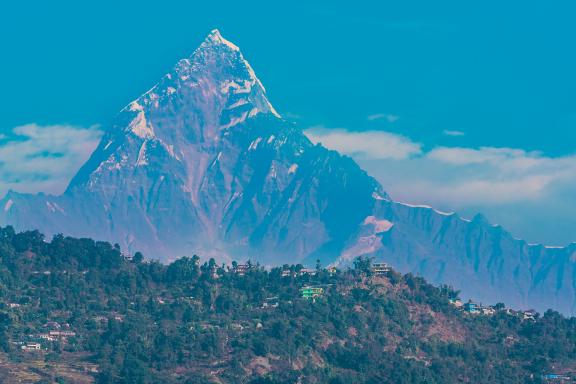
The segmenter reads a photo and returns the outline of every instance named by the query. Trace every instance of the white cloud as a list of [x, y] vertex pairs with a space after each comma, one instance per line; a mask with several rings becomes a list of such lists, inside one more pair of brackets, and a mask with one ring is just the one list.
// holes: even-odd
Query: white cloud
[[460, 147], [437, 147], [428, 153], [426, 157], [454, 165], [484, 164], [500, 165], [512, 163], [516, 166], [521, 166], [527, 168], [540, 164], [544, 159], [539, 152], [527, 152], [521, 149], [489, 147], [480, 147], [479, 149]]
[[0, 146], [0, 196], [2, 196], [10, 189], [22, 192], [30, 192], [61, 193], [65, 188], [71, 177], [88, 158], [98, 143], [101, 136], [101, 133], [97, 126], [86, 128], [68, 125], [46, 125], [28, 124], [13, 128], [9, 139]]
[[376, 113], [378, 114], [372, 114], [367, 116], [367, 120], [371, 121], [384, 119], [390, 123], [394, 123], [401, 118], [397, 115], [380, 113]]
[[352, 132], [342, 129], [328, 129], [321, 127], [312, 127], [304, 132], [313, 143], [320, 143], [328, 148], [336, 150], [346, 155], [376, 159], [404, 159], [421, 154], [421, 145], [403, 136], [381, 131]]
[[446, 136], [458, 137], [465, 136], [465, 132], [461, 131], [453, 130], [444, 130], [443, 133]]
[[426, 154], [426, 158], [434, 162], [438, 162], [446, 166], [446, 171], [451, 173], [453, 188], [449, 192], [454, 200], [474, 199], [480, 202], [489, 200], [495, 203], [509, 201], [532, 200], [546, 198], [547, 194], [552, 191], [555, 184], [570, 182], [576, 183], [576, 156], [548, 157], [539, 152], [528, 152], [521, 149], [484, 147], [477, 149], [439, 147]]
[[[514, 148], [481, 147], [477, 148], [441, 146], [426, 150], [409, 138], [384, 132], [354, 132], [341, 129], [333, 130], [324, 129], [319, 133], [312, 129], [311, 139], [328, 147], [350, 155], [369, 173], [378, 179], [395, 200], [411, 203], [431, 205], [443, 210], [462, 212], [469, 215], [478, 212], [489, 213], [489, 218], [510, 229], [519, 236], [530, 235], [529, 240], [550, 243], [565, 243], [576, 240], [576, 205], [572, 203], [576, 188], [576, 155], [553, 157], [537, 152]], [[564, 230], [558, 231], [558, 223], [562, 223]]]
[[296, 113], [291, 112], [287, 111], [289, 112], [285, 112], [282, 114], [286, 119], [295, 120], [299, 120], [303, 117], [302, 116]]

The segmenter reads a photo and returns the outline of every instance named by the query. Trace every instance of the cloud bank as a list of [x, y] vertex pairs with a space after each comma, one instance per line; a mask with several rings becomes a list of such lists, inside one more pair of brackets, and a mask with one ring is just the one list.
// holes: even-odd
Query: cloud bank
[[453, 130], [444, 130], [443, 133], [446, 136], [458, 137], [465, 136], [465, 132], [461, 131]]
[[[427, 204], [446, 211], [454, 211], [470, 216], [478, 212], [484, 213], [493, 221], [503, 225], [519, 236], [535, 242], [563, 244], [576, 240], [576, 204], [572, 203], [576, 192], [576, 156], [551, 157], [539, 152], [532, 152], [517, 148], [437, 146], [429, 149], [408, 137], [384, 131], [352, 131], [340, 128], [312, 127], [304, 132], [312, 141], [353, 157], [362, 167], [379, 180], [387, 191], [398, 201], [417, 204]], [[27, 124], [0, 135], [0, 197], [10, 189], [31, 193], [41, 192], [59, 194], [65, 189], [69, 181], [97, 146], [102, 134], [97, 126], [86, 128], [63, 124], [49, 125]]]
[[97, 145], [102, 134], [97, 125], [87, 128], [63, 124], [57, 125], [40, 125], [31, 123], [13, 128], [8, 135], [0, 136], [0, 197], [4, 195], [10, 189], [28, 193], [42, 192], [56, 194], [61, 193], [66, 187], [70, 179], [80, 167], [88, 158]]
[[384, 120], [390, 123], [393, 123], [400, 119], [400, 116], [392, 114], [378, 113], [376, 114], [372, 114], [367, 116], [367, 120], [370, 121], [380, 120]]
[[[432, 205], [440, 209], [472, 215], [477, 212], [484, 212], [494, 221], [511, 229], [513, 233], [541, 242], [556, 242], [561, 244], [576, 240], [576, 210], [573, 198], [576, 187], [576, 156], [551, 157], [539, 152], [532, 152], [517, 148], [480, 147], [476, 148], [439, 146], [425, 150], [423, 145], [404, 136], [380, 131], [353, 132], [342, 129], [332, 129], [313, 127], [305, 132], [312, 141], [351, 156], [372, 175], [378, 179], [395, 200], [406, 202]], [[557, 226], [564, 226], [560, 232]]]
[[314, 127], [309, 129], [305, 132], [309, 139], [315, 143], [321, 143], [328, 148], [336, 150], [343, 154], [370, 159], [402, 159], [422, 153], [421, 145], [413, 142], [408, 138], [398, 135], [380, 131], [351, 132], [344, 129], [328, 129], [321, 127]]

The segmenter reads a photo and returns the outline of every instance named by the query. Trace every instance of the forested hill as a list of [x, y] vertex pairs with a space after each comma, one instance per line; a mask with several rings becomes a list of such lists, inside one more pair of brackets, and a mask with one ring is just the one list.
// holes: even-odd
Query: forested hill
[[198, 257], [182, 258], [169, 265], [143, 261], [140, 253], [132, 258], [123, 257], [118, 247], [102, 242], [58, 236], [48, 243], [39, 232], [16, 233], [9, 226], [0, 231], [0, 382], [81, 383], [325, 383], [534, 383], [558, 380], [555, 375], [570, 377], [576, 366], [576, 322], [550, 310], [541, 316], [507, 311], [501, 304], [479, 313], [471, 306], [466, 306], [469, 313], [452, 305], [457, 293], [445, 287], [435, 288], [419, 278], [372, 266], [369, 260], [359, 258], [351, 270], [305, 269], [300, 266], [286, 266], [268, 271], [256, 265], [219, 266], [212, 260], [200, 264]]

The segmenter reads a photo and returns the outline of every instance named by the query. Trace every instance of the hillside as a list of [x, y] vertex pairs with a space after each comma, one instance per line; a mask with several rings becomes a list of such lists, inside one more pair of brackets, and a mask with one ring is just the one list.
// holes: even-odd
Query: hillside
[[356, 259], [352, 269], [304, 269], [300, 266], [287, 266], [265, 270], [257, 265], [218, 265], [212, 260], [201, 263], [197, 257], [179, 259], [168, 265], [143, 261], [141, 253], [127, 258], [109, 243], [58, 236], [48, 242], [37, 232], [15, 233], [11, 226], [0, 230], [0, 376], [2, 382], [119, 383], [405, 383], [514, 383], [543, 382], [542, 375], [553, 373], [568, 375], [576, 368], [576, 318], [567, 319], [552, 311], [533, 317], [507, 310], [502, 304], [478, 314], [468, 313], [452, 304], [457, 293], [446, 287], [437, 288], [412, 275], [402, 275], [362, 258]]

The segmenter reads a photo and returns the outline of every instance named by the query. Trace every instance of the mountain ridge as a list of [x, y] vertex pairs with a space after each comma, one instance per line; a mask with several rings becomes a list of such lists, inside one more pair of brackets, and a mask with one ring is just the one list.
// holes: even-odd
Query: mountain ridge
[[371, 256], [388, 262], [402, 272], [416, 272], [435, 284], [448, 283], [462, 290], [464, 295], [488, 302], [506, 301], [517, 307], [533, 307], [543, 311], [549, 306], [566, 313], [574, 313], [576, 302], [576, 265], [573, 261], [576, 247], [552, 248], [531, 245], [490, 224], [480, 215], [471, 220], [425, 207], [394, 202], [378, 182], [348, 157], [311, 143], [299, 128], [282, 118], [269, 101], [264, 87], [238, 48], [214, 29], [191, 56], [182, 60], [151, 89], [121, 110], [107, 129], [99, 145], [61, 196], [33, 195], [10, 193], [0, 202], [0, 225], [12, 224], [18, 229], [36, 228], [49, 235], [63, 233], [74, 236], [86, 236], [116, 242], [129, 252], [142, 251], [149, 257], [172, 260], [182, 255], [199, 254], [225, 261], [250, 258], [268, 265], [303, 262], [313, 264], [319, 258], [323, 264], [348, 265], [356, 256]]

